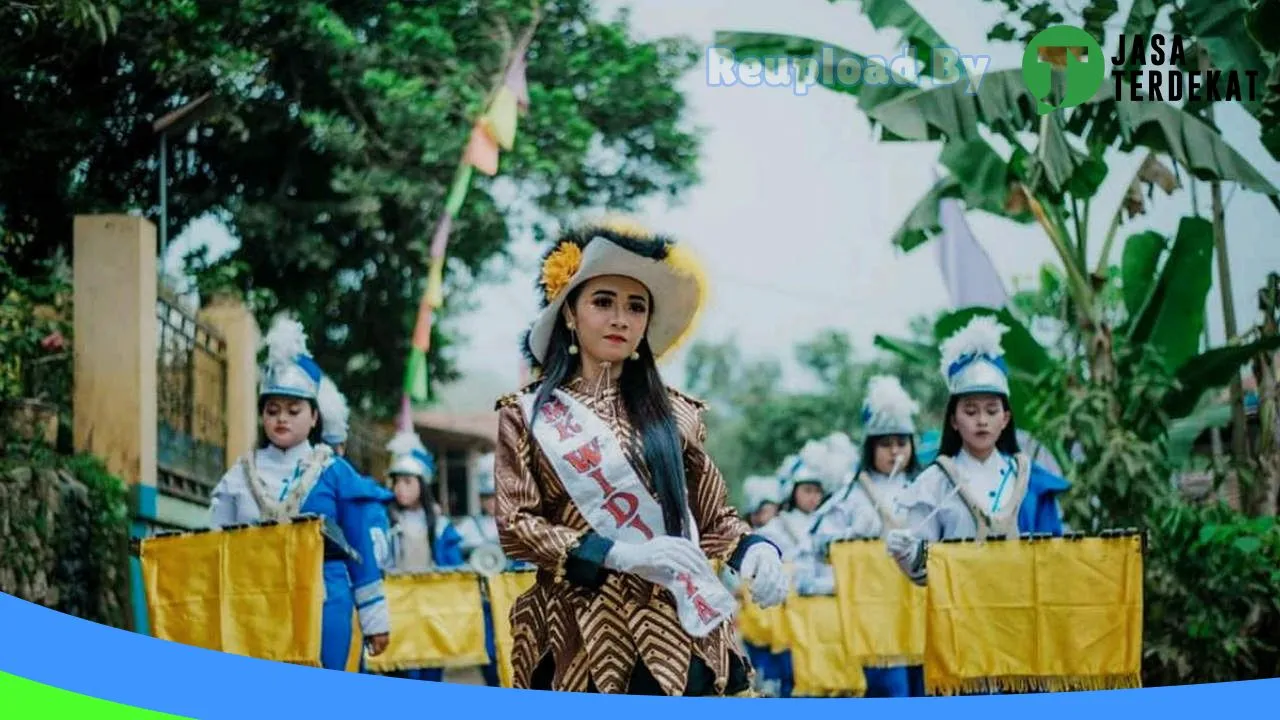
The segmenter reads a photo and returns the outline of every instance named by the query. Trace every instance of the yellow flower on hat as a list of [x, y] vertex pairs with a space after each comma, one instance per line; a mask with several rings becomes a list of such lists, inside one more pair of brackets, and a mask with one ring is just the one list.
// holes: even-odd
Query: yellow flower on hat
[[564, 242], [546, 258], [543, 264], [541, 280], [546, 292], [546, 299], [550, 301], [557, 297], [566, 289], [574, 275], [578, 270], [582, 261], [582, 249], [574, 242]]

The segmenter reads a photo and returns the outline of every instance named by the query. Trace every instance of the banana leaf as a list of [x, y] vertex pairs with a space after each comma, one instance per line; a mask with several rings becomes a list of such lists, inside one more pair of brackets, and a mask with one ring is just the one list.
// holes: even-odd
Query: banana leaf
[[[908, 46], [914, 51], [917, 60], [923, 63], [922, 74], [936, 78], [938, 69], [934, 64], [934, 49], [953, 48], [912, 5], [904, 0], [859, 0], [862, 15], [869, 21], [876, 30], [896, 29], [902, 32], [900, 43]], [[841, 0], [830, 0], [833, 4]], [[961, 66], [960, 71], [965, 72]]]
[[1226, 387], [1234, 378], [1238, 377], [1240, 368], [1260, 353], [1273, 351], [1280, 347], [1280, 335], [1262, 338], [1246, 344], [1220, 347], [1205, 352], [1185, 362], [1176, 372], [1180, 387], [1167, 395], [1163, 403], [1163, 409], [1170, 417], [1177, 418], [1186, 416], [1194, 410], [1204, 393]]
[[925, 243], [931, 238], [941, 233], [940, 216], [939, 212], [941, 201], [946, 198], [960, 198], [963, 194], [963, 189], [954, 177], [947, 176], [936, 181], [919, 201], [914, 205], [903, 223], [891, 238], [892, 244], [908, 252]]
[[[714, 43], [720, 55], [733, 58], [738, 62], [750, 58], [788, 58], [794, 62], [813, 61], [817, 63], [816, 83], [820, 86], [856, 97], [860, 106], [866, 111], [917, 88], [910, 79], [895, 73], [883, 62], [822, 41], [795, 35], [741, 31], [717, 31]], [[836, 70], [842, 60], [856, 61], [865, 76], [867, 67], [874, 65], [882, 69], [885, 77], [893, 80], [879, 85], [864, 82], [844, 83], [839, 81]]]
[[[1240, 76], [1243, 96], [1241, 104], [1253, 117], [1258, 118], [1262, 108], [1261, 98], [1263, 81], [1268, 75], [1270, 68], [1258, 43], [1250, 32], [1248, 25], [1251, 3], [1240, 0], [1183, 0], [1181, 6], [1190, 34], [1207, 50], [1213, 67], [1225, 71], [1221, 84], [1225, 88], [1225, 72], [1237, 72]], [[1257, 100], [1250, 100], [1248, 96], [1248, 81], [1244, 74], [1251, 71], [1256, 73]]]
[[1231, 422], [1232, 410], [1229, 404], [1216, 403], [1203, 407], [1188, 415], [1171, 421], [1167, 432], [1166, 445], [1168, 456], [1175, 466], [1184, 465], [1190, 458], [1196, 441], [1205, 430], [1212, 428], [1223, 428]]
[[877, 334], [874, 338], [874, 345], [901, 358], [911, 364], [932, 369], [938, 368], [940, 361], [940, 353], [937, 346], [904, 339], [890, 337]]
[[1067, 131], [1085, 137], [1090, 147], [1107, 147], [1119, 140], [1119, 149], [1124, 152], [1143, 147], [1170, 156], [1200, 181], [1236, 182], [1245, 188], [1271, 197], [1273, 203], [1280, 209], [1279, 191], [1211, 126], [1190, 113], [1164, 102], [1144, 102], [1116, 101], [1114, 82], [1106, 82], [1092, 100], [1076, 109], [1067, 122]]
[[1121, 262], [1121, 290], [1128, 318], [1137, 318], [1146, 300], [1151, 294], [1158, 276], [1157, 272], [1160, 260], [1168, 245], [1167, 239], [1160, 233], [1153, 231], [1146, 231], [1129, 237], [1125, 242]]
[[[1076, 109], [1066, 124], [1067, 131], [1085, 138], [1091, 150], [1108, 147], [1120, 140], [1119, 148], [1126, 153], [1140, 146], [1169, 155], [1201, 181], [1237, 182], [1247, 189], [1268, 195], [1280, 207], [1279, 191], [1213, 128], [1193, 115], [1164, 102], [1116, 102], [1114, 82], [1105, 82], [1093, 99]], [[961, 85], [945, 85], [928, 89], [915, 89], [867, 111], [870, 118], [898, 138], [914, 141], [956, 140], [969, 141], [980, 139], [979, 127], [1018, 132], [1039, 128], [1040, 117], [1034, 112], [1035, 100], [1022, 82], [1020, 69], [989, 72], [983, 78], [977, 94], [969, 95]]]
[[1170, 372], [1182, 366], [1198, 349], [1203, 328], [1205, 302], [1212, 283], [1211, 275], [1214, 245], [1212, 224], [1204, 218], [1184, 217], [1181, 222], [1172, 248], [1155, 284], [1129, 325], [1127, 337], [1130, 344], [1152, 346], [1158, 351]]
[[891, 243], [907, 253], [942, 233], [939, 210], [942, 199], [957, 198], [963, 201], [967, 209], [983, 211], [1022, 224], [1028, 224], [1035, 221], [1020, 193], [1011, 183], [1008, 163], [983, 138], [971, 141], [946, 143], [938, 161], [952, 173], [936, 181], [912, 208], [904, 222], [891, 237]]

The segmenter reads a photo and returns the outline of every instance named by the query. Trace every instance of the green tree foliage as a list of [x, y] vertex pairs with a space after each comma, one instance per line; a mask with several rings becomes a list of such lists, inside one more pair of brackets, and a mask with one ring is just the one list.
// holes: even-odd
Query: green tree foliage
[[[481, 111], [516, 39], [534, 20], [532, 1], [456, 2], [306, 2], [182, 0], [116, 0], [120, 23], [105, 43], [86, 40], [64, 23], [18, 25], [0, 49], [0, 72], [18, 83], [0, 98], [0, 129], [7, 141], [0, 163], [0, 219], [19, 240], [5, 250], [20, 270], [57, 247], [69, 247], [72, 214], [134, 210], [158, 217], [157, 118], [208, 94], [199, 123], [169, 138], [170, 233], [211, 212], [231, 227], [241, 246], [224, 259], [190, 258], [203, 294], [229, 290], [249, 297], [263, 324], [278, 310], [294, 311], [312, 332], [312, 349], [357, 405], [389, 411], [398, 396], [409, 337], [425, 278], [431, 235], [475, 116]], [[543, 1], [528, 58], [530, 113], [521, 117], [514, 150], [503, 153], [498, 179], [477, 175], [451, 237], [444, 322], [435, 324], [430, 372], [437, 381], [455, 376], [446, 316], [466, 307], [468, 290], [489, 259], [501, 255], [509, 239], [588, 206], [627, 210], [642, 198], [676, 194], [695, 183], [698, 143], [676, 83], [698, 57], [689, 40], [635, 38], [625, 15], [602, 21], [590, 0]]]
[[[860, 413], [868, 379], [875, 374], [897, 375], [910, 395], [922, 406], [917, 422], [921, 428], [936, 426], [946, 401], [946, 391], [935, 365], [930, 371], [893, 355], [878, 355], [870, 359], [861, 359], [845, 333], [828, 329], [794, 348], [794, 356], [816, 385], [803, 393], [781, 390], [782, 372], [778, 358], [747, 359], [733, 339], [720, 343], [701, 342], [691, 346], [686, 369], [690, 391], [710, 401], [708, 450], [734, 488], [752, 474], [772, 474], [787, 455], [797, 452], [805, 441], [843, 430], [858, 444], [860, 437]], [[912, 320], [913, 341], [924, 343], [933, 325], [926, 317]]]

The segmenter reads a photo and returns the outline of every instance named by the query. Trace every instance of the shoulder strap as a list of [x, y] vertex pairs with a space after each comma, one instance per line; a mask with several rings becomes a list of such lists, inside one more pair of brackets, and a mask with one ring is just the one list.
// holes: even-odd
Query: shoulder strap
[[983, 510], [981, 505], [972, 496], [972, 492], [962, 472], [951, 457], [939, 454], [934, 461], [957, 491], [957, 493], [968, 509], [975, 523], [977, 530], [976, 540], [980, 543], [985, 541], [992, 528], [991, 520]]
[[287, 513], [284, 517], [291, 517], [296, 515], [300, 512], [300, 508], [307, 498], [322, 474], [329, 466], [333, 456], [332, 450], [328, 445], [320, 444], [315, 447], [311, 455], [307, 460], [302, 477], [297, 482], [286, 497], [282, 509]]
[[274, 519], [274, 504], [267, 499], [263, 490], [263, 483], [256, 470], [255, 451], [251, 450], [248, 454], [239, 460], [245, 477], [246, 484], [259, 510], [259, 514], [262, 519]]

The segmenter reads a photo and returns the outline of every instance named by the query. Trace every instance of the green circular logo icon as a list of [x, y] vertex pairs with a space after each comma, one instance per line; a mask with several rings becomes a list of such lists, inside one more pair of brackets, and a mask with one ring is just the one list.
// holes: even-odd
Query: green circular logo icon
[[[1092, 98], [1102, 85], [1106, 74], [1106, 59], [1098, 42], [1087, 32], [1081, 28], [1063, 25], [1045, 28], [1033, 38], [1024, 52], [1022, 63], [1022, 77], [1028, 89], [1037, 100], [1037, 110], [1040, 115], [1058, 108], [1077, 107]], [[1040, 58], [1040, 50], [1060, 47], [1065, 57], [1065, 66], [1062, 70], [1066, 81], [1066, 89], [1060, 105], [1052, 104], [1053, 66]], [[1086, 49], [1085, 57], [1078, 57], [1069, 49], [1082, 47]]]

